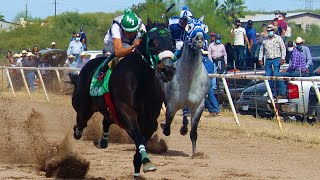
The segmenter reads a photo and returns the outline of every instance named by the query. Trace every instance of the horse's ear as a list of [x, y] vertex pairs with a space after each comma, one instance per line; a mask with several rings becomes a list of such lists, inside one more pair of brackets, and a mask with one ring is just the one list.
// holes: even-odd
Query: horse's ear
[[148, 31], [152, 28], [153, 28], [154, 25], [149, 16], [148, 15], [147, 24], [147, 31]]
[[203, 15], [198, 19], [202, 22], [205, 22], [203, 21], [204, 19], [204, 15]]

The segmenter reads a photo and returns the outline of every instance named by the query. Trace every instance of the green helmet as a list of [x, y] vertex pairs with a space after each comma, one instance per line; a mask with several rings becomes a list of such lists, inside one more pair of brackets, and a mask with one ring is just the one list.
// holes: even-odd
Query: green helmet
[[123, 17], [121, 21], [121, 25], [124, 30], [124, 31], [129, 32], [134, 32], [138, 30], [139, 26], [139, 21], [137, 16], [134, 12], [133, 13], [131, 9], [128, 9], [124, 11]]

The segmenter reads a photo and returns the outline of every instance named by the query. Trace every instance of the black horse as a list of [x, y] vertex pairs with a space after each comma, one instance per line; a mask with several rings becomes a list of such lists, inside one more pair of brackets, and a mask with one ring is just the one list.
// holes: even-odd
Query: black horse
[[122, 59], [113, 70], [109, 82], [109, 94], [113, 103], [115, 115], [112, 112], [113, 108], [109, 106], [108, 109], [105, 101], [105, 97], [90, 97], [89, 90], [92, 76], [104, 58], [98, 58], [90, 61], [83, 67], [79, 75], [71, 78], [76, 85], [72, 100], [73, 107], [77, 113], [77, 123], [74, 127], [74, 139], [80, 139], [82, 134], [83, 129], [87, 126], [87, 122], [95, 112], [100, 112], [104, 116], [103, 123], [103, 137], [93, 143], [99, 148], [107, 148], [108, 144], [108, 133], [110, 125], [116, 123], [125, 130], [135, 143], [136, 147], [136, 151], [133, 162], [135, 170], [134, 175], [139, 176], [142, 163], [144, 172], [153, 171], [157, 169], [151, 162], [148, 157], [145, 149], [146, 143], [156, 130], [158, 126], [157, 119], [160, 113], [161, 107], [164, 100], [164, 93], [161, 88], [160, 81], [169, 82], [173, 77], [175, 72], [174, 63], [174, 58], [170, 33], [163, 24], [154, 24], [148, 20], [147, 31], [143, 36], [139, 45], [134, 52]]

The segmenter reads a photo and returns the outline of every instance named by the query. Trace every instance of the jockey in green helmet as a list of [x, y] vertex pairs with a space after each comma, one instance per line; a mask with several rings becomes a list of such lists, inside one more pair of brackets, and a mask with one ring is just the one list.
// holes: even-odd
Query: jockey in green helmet
[[108, 68], [108, 63], [114, 59], [118, 60], [123, 57], [124, 57], [134, 51], [134, 50], [140, 43], [140, 39], [139, 39], [142, 35], [141, 31], [147, 31], [142, 21], [130, 8], [124, 11], [123, 15], [119, 16], [114, 19], [111, 27], [108, 31], [104, 39], [105, 48], [107, 52], [112, 54], [103, 62], [104, 64], [100, 71], [97, 75], [99, 80], [101, 80], [104, 74]]

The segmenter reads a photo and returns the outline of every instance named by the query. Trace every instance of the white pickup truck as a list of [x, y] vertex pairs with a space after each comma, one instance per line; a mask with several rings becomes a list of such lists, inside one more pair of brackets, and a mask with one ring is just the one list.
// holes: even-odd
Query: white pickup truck
[[[287, 95], [288, 99], [284, 99], [278, 100], [279, 109], [282, 115], [286, 118], [291, 118], [294, 116], [297, 120], [301, 120], [306, 119], [306, 120], [313, 119], [317, 121], [320, 120], [320, 107], [318, 101], [317, 95], [316, 95], [314, 87], [313, 82], [307, 81], [289, 81], [287, 86], [287, 90], [288, 94]], [[316, 82], [317, 86], [320, 87], [320, 82]]]
[[[320, 105], [317, 98], [314, 87], [312, 82], [308, 81], [289, 81], [287, 85], [287, 99], [278, 99], [275, 101], [278, 106], [279, 114], [284, 117], [285, 120], [307, 120], [310, 122], [312, 122], [320, 120]], [[243, 91], [240, 98], [236, 104], [237, 109], [240, 114], [256, 116], [256, 113], [262, 117], [268, 117], [270, 118], [274, 116], [274, 111], [269, 98], [266, 87], [264, 82], [251, 86]], [[319, 89], [320, 87], [320, 82], [316, 82]]]

